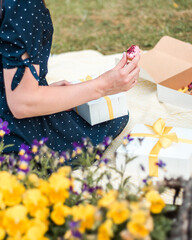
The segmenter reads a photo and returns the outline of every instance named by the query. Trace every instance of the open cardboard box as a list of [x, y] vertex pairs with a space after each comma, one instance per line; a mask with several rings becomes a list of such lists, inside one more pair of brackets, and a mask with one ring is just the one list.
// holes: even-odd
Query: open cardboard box
[[153, 49], [142, 53], [139, 65], [141, 69], [140, 76], [141, 78], [157, 83], [157, 93], [159, 101], [176, 105], [180, 107], [188, 108], [192, 109], [192, 96], [178, 91], [177, 90], [186, 86], [192, 82], [192, 45], [188, 43], [178, 40], [168, 36], [163, 36]]

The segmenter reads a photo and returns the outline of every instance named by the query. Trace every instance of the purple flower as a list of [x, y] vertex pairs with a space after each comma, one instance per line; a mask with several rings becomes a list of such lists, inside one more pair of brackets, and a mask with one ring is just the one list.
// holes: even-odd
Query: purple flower
[[69, 224], [70, 229], [78, 228], [79, 226], [79, 221], [71, 221]]
[[82, 142], [83, 146], [87, 146], [87, 145], [89, 141], [89, 139], [88, 138], [82, 137]]
[[17, 161], [17, 160], [11, 157], [9, 157], [9, 168], [12, 169], [16, 163]]
[[20, 160], [19, 163], [19, 167], [18, 168], [23, 171], [27, 171], [26, 170], [28, 171], [29, 167], [29, 161], [24, 160]]
[[158, 160], [160, 161], [155, 164], [161, 168], [164, 168], [166, 166], [166, 162], [165, 164], [162, 160]]
[[98, 164], [98, 165], [102, 164], [102, 163], [106, 165], [109, 161], [110, 160], [106, 158], [101, 160], [100, 160]]
[[123, 138], [123, 143], [122, 141], [123, 146], [127, 146], [128, 143], [134, 140], [134, 138], [131, 138], [131, 134], [129, 134]]
[[147, 179], [143, 179], [142, 182], [146, 184], [147, 184]]
[[126, 137], [129, 142], [133, 141], [134, 139], [135, 138], [131, 138], [131, 134], [128, 134], [127, 137]]
[[103, 141], [104, 146], [106, 147], [110, 145], [112, 141], [112, 137], [108, 136], [110, 137], [105, 137]]
[[31, 145], [32, 149], [31, 151], [33, 154], [37, 154], [38, 153], [40, 144], [39, 143], [37, 139], [35, 139], [34, 141], [33, 139], [33, 144]]
[[33, 142], [32, 147], [34, 145], [39, 146], [40, 145], [38, 140], [36, 139], [34, 139]]
[[30, 154], [31, 152], [28, 145], [22, 144], [20, 147], [18, 155], [22, 156], [26, 154]]
[[145, 167], [141, 164], [140, 163], [140, 167], [142, 171], [145, 171]]
[[82, 233], [81, 235], [80, 231], [76, 230], [72, 230], [72, 236], [78, 239], [82, 239]]
[[85, 192], [86, 191], [92, 194], [94, 192], [97, 190], [103, 189], [99, 186], [94, 187], [90, 187], [88, 184], [84, 183], [83, 183], [82, 190], [82, 192]]
[[70, 160], [70, 153], [67, 151], [63, 151], [60, 155], [60, 156], [64, 157], [65, 161]]
[[0, 165], [5, 159], [5, 157], [1, 156], [0, 157]]
[[74, 191], [72, 186], [69, 187], [69, 191], [71, 194], [78, 195], [79, 195], [78, 192]]
[[47, 143], [48, 139], [49, 138], [42, 138], [39, 142], [39, 146], [41, 146], [45, 144], [46, 141]]
[[89, 190], [88, 189], [88, 185], [85, 183], [83, 183], [82, 188], [82, 192]]
[[97, 145], [97, 148], [98, 150], [103, 152], [106, 148], [106, 146], [102, 143], [101, 143]]
[[23, 179], [24, 179], [29, 170], [22, 170], [18, 169], [17, 173], [17, 177], [22, 180]]
[[69, 224], [69, 226], [71, 230], [72, 236], [78, 239], [81, 239], [82, 237], [82, 235], [78, 229], [79, 225], [79, 221], [71, 221]]
[[87, 152], [91, 154], [93, 153], [94, 149], [93, 145], [90, 143], [86, 146], [86, 148]]
[[97, 151], [95, 156], [95, 160], [100, 160], [103, 154], [99, 151]]
[[8, 122], [7, 121], [3, 121], [0, 117], [0, 137], [5, 137], [3, 136], [10, 133], [10, 130], [6, 127], [8, 126]]
[[83, 146], [83, 144], [82, 143], [74, 142], [72, 144], [74, 148], [80, 147], [81, 149]]
[[27, 154], [22, 155], [20, 157], [20, 161], [25, 161], [29, 162], [32, 158], [32, 156]]

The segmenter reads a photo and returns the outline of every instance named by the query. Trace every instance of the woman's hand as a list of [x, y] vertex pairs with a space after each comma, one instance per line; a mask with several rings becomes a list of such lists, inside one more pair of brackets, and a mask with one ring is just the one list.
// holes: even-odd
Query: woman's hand
[[98, 83], [99, 83], [98, 87], [98, 91], [100, 92], [102, 96], [114, 94], [121, 92], [127, 91], [136, 85], [137, 81], [139, 77], [140, 67], [139, 69], [138, 64], [140, 57], [139, 53], [132, 61], [127, 64], [127, 60], [126, 53], [123, 53], [123, 57], [122, 58], [116, 66], [112, 69], [106, 72], [97, 78]]
[[59, 81], [49, 84], [49, 86], [66, 86], [71, 85], [71, 83], [65, 80], [60, 80], [62, 81]]

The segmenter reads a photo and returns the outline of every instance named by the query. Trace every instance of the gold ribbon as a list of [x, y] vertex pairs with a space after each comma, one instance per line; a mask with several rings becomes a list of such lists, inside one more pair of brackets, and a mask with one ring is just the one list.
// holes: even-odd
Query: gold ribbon
[[149, 175], [152, 176], [158, 177], [158, 164], [157, 166], [158, 160], [158, 155], [162, 147], [163, 148], [168, 148], [174, 142], [178, 143], [179, 142], [190, 144], [192, 144], [192, 140], [186, 139], [182, 139], [177, 137], [176, 133], [168, 133], [171, 131], [172, 127], [166, 127], [165, 124], [164, 120], [161, 118], [159, 118], [152, 126], [148, 125], [145, 125], [148, 127], [152, 129], [155, 134], [141, 133], [131, 133], [131, 136], [136, 137], [150, 137], [157, 138], [159, 139], [155, 145], [153, 147], [149, 155]]
[[[104, 96], [105, 99], [108, 107], [109, 117], [110, 120], [114, 119], [114, 117], [112, 105], [111, 99], [107, 96]], [[85, 79], [80, 79], [81, 82], [83, 82], [87, 81], [92, 80], [92, 77], [88, 75]], [[77, 113], [78, 115], [78, 110], [76, 106], [75, 109], [75, 110]]]

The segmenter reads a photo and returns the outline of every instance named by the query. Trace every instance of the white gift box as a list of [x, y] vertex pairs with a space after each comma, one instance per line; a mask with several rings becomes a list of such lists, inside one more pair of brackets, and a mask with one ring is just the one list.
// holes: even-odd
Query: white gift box
[[[96, 100], [90, 101], [84, 104], [78, 106], [72, 109], [75, 111], [92, 126], [100, 123], [120, 117], [127, 115], [128, 115], [127, 100], [126, 93], [118, 93], [120, 94], [116, 94], [100, 98]], [[77, 81], [73, 83], [77, 83], [81, 81]]]
[[[179, 128], [173, 127], [169, 133], [176, 133], [178, 139], [184, 139], [191, 140], [191, 143], [173, 142], [172, 145], [167, 148], [161, 148], [158, 154], [158, 161], [162, 160], [166, 165], [165, 167], [166, 171], [165, 171], [156, 165], [158, 176], [154, 177], [154, 179], [159, 180], [165, 177], [169, 178], [182, 177], [185, 179], [189, 179], [192, 173], [192, 129], [183, 128]], [[135, 157], [135, 159], [129, 162], [126, 166], [126, 174], [133, 176], [146, 177], [146, 175], [149, 175], [149, 166], [150, 162], [149, 159], [149, 155], [152, 149], [159, 139], [154, 137], [146, 137], [145, 136], [143, 140], [139, 139], [142, 137], [134, 137], [133, 136], [134, 140], [129, 142], [130, 143], [126, 146], [121, 145], [116, 152], [116, 166], [119, 170], [125, 166], [126, 156]], [[154, 131], [149, 127], [142, 124], [136, 124], [131, 133], [154, 134]], [[145, 171], [142, 170], [141, 166], [144, 166]]]
[[175, 105], [181, 107], [185, 108], [192, 109], [192, 96], [182, 92], [179, 92], [178, 89], [182, 88], [189, 85], [192, 81], [192, 45], [188, 43], [172, 38], [173, 37], [163, 36], [153, 49], [150, 50], [141, 54], [141, 58], [139, 64], [141, 68], [140, 75], [141, 78], [147, 80], [157, 83], [157, 94], [159, 101]]

